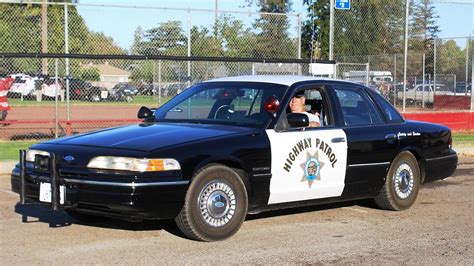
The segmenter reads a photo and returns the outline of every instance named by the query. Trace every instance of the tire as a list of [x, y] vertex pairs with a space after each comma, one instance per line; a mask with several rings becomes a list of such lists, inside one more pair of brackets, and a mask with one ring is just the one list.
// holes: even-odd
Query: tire
[[125, 101], [129, 103], [133, 101], [133, 97], [129, 95], [127, 96], [125, 96]]
[[378, 206], [383, 209], [390, 210], [399, 211], [407, 209], [413, 205], [417, 197], [420, 186], [421, 176], [419, 166], [416, 159], [413, 154], [407, 151], [404, 151], [395, 158], [391, 165], [381, 192], [375, 197], [375, 201]]
[[245, 219], [247, 212], [248, 204], [248, 200], [246, 188], [242, 179], [236, 171], [226, 166], [218, 164], [214, 164], [203, 168], [197, 172], [193, 178], [186, 195], [184, 205], [180, 213], [175, 219], [175, 221], [180, 230], [189, 238], [201, 241], [217, 241], [226, 239], [233, 235], [238, 231]]

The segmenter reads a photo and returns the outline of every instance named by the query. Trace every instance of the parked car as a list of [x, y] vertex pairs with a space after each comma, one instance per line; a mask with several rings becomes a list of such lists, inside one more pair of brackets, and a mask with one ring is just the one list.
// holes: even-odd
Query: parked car
[[138, 89], [138, 93], [139, 95], [143, 95], [152, 96], [157, 94], [157, 90], [158, 86], [156, 85], [154, 88], [153, 84], [149, 84], [145, 83], [143, 84], [142, 84], [137, 87]]
[[107, 89], [102, 87], [94, 86], [89, 82], [81, 79], [75, 78], [71, 78], [69, 81], [70, 95], [71, 99], [82, 100], [97, 102], [107, 99], [108, 95]]
[[[57, 139], [33, 145], [27, 152], [22, 151], [21, 163], [14, 167], [11, 177], [12, 188], [24, 202], [26, 198], [66, 212], [77, 219], [88, 219], [99, 215], [127, 219], [173, 219], [188, 238], [206, 241], [222, 240], [229, 237], [238, 231], [247, 214], [290, 207], [366, 198], [373, 199], [379, 208], [400, 211], [414, 205], [421, 184], [449, 177], [456, 170], [458, 157], [452, 146], [451, 129], [442, 125], [406, 120], [380, 95], [367, 87], [350, 82], [299, 76], [243, 76], [213, 80], [195, 85], [155, 110], [143, 107], [137, 112], [143, 123]], [[303, 98], [308, 112], [320, 114], [321, 127], [309, 127], [309, 114], [289, 110], [289, 102]], [[256, 91], [254, 99], [246, 99], [247, 91]]]
[[169, 84], [163, 88], [162, 93], [163, 95], [161, 96], [170, 96], [172, 97], [177, 95], [187, 88], [187, 83], [172, 83], [174, 84]]
[[[442, 84], [436, 84], [436, 88], [434, 88], [434, 84], [420, 84], [411, 89], [406, 90], [405, 95], [406, 103], [411, 105], [414, 104], [423, 103], [429, 106], [432, 106], [434, 102], [434, 95], [454, 95], [454, 92], [447, 87], [446, 85]], [[402, 101], [403, 98], [403, 91], [399, 92], [397, 98]]]
[[117, 83], [110, 91], [109, 89], [109, 94], [107, 100], [116, 101], [122, 101], [131, 102], [133, 101], [133, 97], [138, 94], [138, 89], [134, 86], [128, 83]]
[[65, 91], [64, 93], [65, 88], [62, 79], [58, 79], [57, 84], [55, 78], [51, 77], [44, 80], [42, 85], [41, 86], [42, 90], [43, 98], [47, 97], [48, 98], [56, 98], [56, 94], [61, 100], [63, 100], [65, 96]]
[[456, 93], [459, 94], [471, 93], [472, 91], [472, 84], [468, 84], [466, 88], [466, 82], [457, 82], [456, 85]]
[[7, 95], [8, 98], [33, 98], [33, 96], [35, 88], [35, 81], [38, 79], [32, 77], [28, 75], [16, 75], [14, 82], [13, 82]]

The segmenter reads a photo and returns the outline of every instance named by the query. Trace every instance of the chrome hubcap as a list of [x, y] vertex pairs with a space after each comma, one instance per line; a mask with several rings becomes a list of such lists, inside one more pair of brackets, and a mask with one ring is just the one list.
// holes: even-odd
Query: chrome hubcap
[[226, 225], [234, 215], [236, 207], [236, 198], [232, 188], [225, 183], [221, 182], [211, 182], [204, 187], [199, 196], [198, 202], [201, 215], [205, 222], [209, 225], [213, 227], [220, 227]]
[[410, 195], [413, 190], [414, 183], [413, 178], [413, 172], [411, 168], [408, 164], [404, 163], [399, 166], [396, 171], [394, 177], [394, 186], [395, 192], [398, 197], [402, 199], [406, 199]]

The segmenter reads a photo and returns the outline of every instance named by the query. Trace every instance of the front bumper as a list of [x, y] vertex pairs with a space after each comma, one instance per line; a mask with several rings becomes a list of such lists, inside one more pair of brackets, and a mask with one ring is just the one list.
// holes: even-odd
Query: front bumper
[[[23, 192], [24, 198], [52, 207], [57, 203], [58, 209], [74, 209], [80, 212], [103, 216], [128, 219], [168, 219], [176, 217], [182, 208], [189, 181], [182, 180], [180, 172], [170, 173], [160, 173], [155, 176], [141, 176], [124, 173], [99, 172], [87, 169], [73, 169], [57, 166], [57, 174], [55, 178], [51, 173], [39, 172], [25, 164]], [[50, 184], [57, 182], [56, 188], [59, 195], [59, 188], [64, 185], [64, 200], [61, 204], [58, 197], [52, 197], [52, 203], [40, 202], [40, 183], [46, 183]], [[12, 191], [22, 194], [21, 163], [13, 169], [11, 176]], [[56, 186], [52, 185], [53, 191]]]

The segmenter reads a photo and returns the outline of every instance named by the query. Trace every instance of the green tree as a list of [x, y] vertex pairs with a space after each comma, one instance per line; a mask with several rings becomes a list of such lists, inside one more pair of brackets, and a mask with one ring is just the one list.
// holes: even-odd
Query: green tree
[[311, 0], [304, 0], [303, 4], [308, 6], [307, 11], [308, 12], [307, 19], [302, 25], [302, 37], [301, 48], [303, 56], [309, 58], [329, 58], [329, 30], [330, 4], [329, 0], [319, 0], [315, 1]]
[[100, 74], [98, 69], [94, 67], [90, 67], [86, 68], [81, 71], [81, 75], [80, 75], [82, 79], [90, 81], [99, 81], [100, 79]]
[[[0, 10], [0, 51], [4, 52], [19, 53], [41, 53], [41, 5], [35, 4], [9, 4], [1, 3]], [[106, 36], [102, 33], [93, 32], [88, 29], [83, 19], [79, 14], [75, 6], [68, 6], [69, 24], [69, 53], [88, 54], [94, 53], [107, 54], [123, 54], [125, 51], [113, 43], [112, 38]], [[48, 20], [48, 53], [65, 53], [64, 7], [57, 5], [50, 5], [47, 10]], [[22, 59], [15, 58], [6, 60], [9, 65], [10, 72], [18, 71], [39, 73], [41, 70], [41, 65], [38, 60], [34, 59]], [[71, 70], [80, 74], [78, 60], [71, 60]], [[49, 64], [49, 73], [54, 73], [54, 64]], [[39, 62], [33, 64], [32, 60]]]
[[187, 39], [185, 35], [180, 21], [170, 21], [168, 22], [160, 23], [159, 26], [150, 29], [145, 32], [144, 40], [142, 44], [143, 50], [143, 54], [150, 55], [176, 55], [185, 56], [187, 50], [186, 46], [187, 42]]
[[[410, 50], [421, 54], [424, 53], [427, 58], [433, 58], [434, 54], [434, 40], [440, 31], [436, 21], [438, 17], [435, 12], [435, 6], [433, 5], [431, 0], [412, 0], [411, 3], [409, 29], [409, 46]], [[432, 60], [427, 60], [425, 68], [426, 73], [433, 73], [434, 67]]]
[[[336, 59], [343, 56], [370, 55], [379, 54], [392, 54], [401, 52], [404, 29], [404, 2], [396, 1], [370, 0], [372, 1], [351, 1], [351, 10], [335, 10], [334, 29], [334, 54]], [[308, 0], [304, 2], [308, 7], [308, 19], [303, 23], [302, 34], [303, 38], [302, 43], [302, 50], [310, 57], [311, 45], [313, 45], [313, 52], [315, 57], [327, 59], [329, 55], [329, 0], [320, 0], [310, 1]]]
[[141, 26], [138, 26], [134, 32], [134, 37], [132, 46], [130, 50], [130, 53], [133, 55], [141, 54], [143, 51], [142, 46], [144, 35], [144, 34], [143, 30]]
[[[255, 36], [256, 40], [255, 42], [254, 57], [271, 58], [296, 58], [297, 54], [297, 51], [294, 40], [291, 40], [288, 33], [289, 25], [288, 16], [284, 14], [291, 11], [291, 1], [275, 0], [256, 0], [255, 3], [261, 12], [260, 17], [255, 21], [253, 25], [257, 32]], [[278, 13], [276, 14], [267, 14], [269, 13]]]
[[465, 66], [466, 58], [466, 53], [465, 49], [461, 49], [454, 40], [449, 40], [443, 43], [441, 42], [438, 43], [437, 52], [437, 75], [448, 74], [452, 74], [456, 75], [456, 80], [464, 80], [466, 73], [466, 64]]

